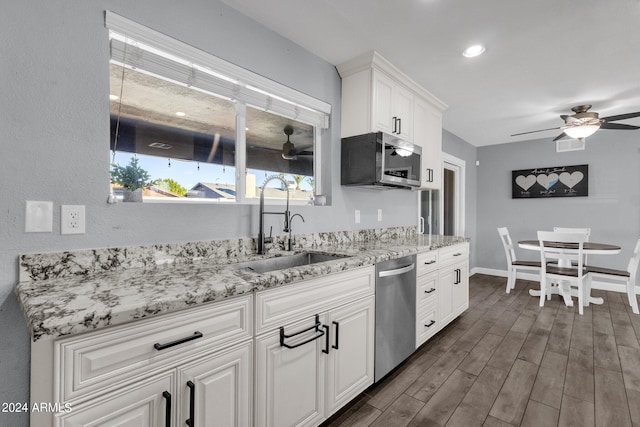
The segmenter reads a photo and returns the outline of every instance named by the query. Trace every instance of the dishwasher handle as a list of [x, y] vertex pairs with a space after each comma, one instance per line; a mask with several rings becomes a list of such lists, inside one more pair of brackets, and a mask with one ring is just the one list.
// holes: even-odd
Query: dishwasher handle
[[408, 272], [414, 270], [415, 266], [415, 262], [411, 264], [397, 269], [382, 271], [381, 270], [378, 274], [379, 277], [386, 277], [400, 275]]

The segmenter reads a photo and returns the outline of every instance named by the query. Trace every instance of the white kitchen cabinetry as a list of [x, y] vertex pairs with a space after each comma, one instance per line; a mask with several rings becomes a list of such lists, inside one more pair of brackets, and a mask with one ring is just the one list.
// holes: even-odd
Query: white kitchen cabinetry
[[440, 189], [442, 181], [442, 162], [441, 158], [442, 146], [442, 111], [418, 96], [415, 101], [415, 105], [414, 114], [416, 118], [414, 130], [414, 143], [422, 147], [421, 164], [421, 188], [426, 189]]
[[[256, 296], [256, 330], [263, 331], [255, 338], [256, 358], [255, 376], [256, 382], [256, 397], [255, 426], [313, 426], [317, 425], [373, 383], [374, 327], [375, 301], [373, 296], [375, 267], [371, 266], [308, 281], [292, 287], [284, 287], [258, 292]], [[274, 319], [278, 319], [280, 323], [274, 325]]]
[[184, 425], [192, 411], [195, 415], [193, 426], [219, 425], [224, 426], [251, 426], [252, 404], [252, 355], [253, 297], [248, 295], [117, 326], [55, 340], [41, 340], [32, 344], [32, 401], [68, 404], [73, 410], [66, 413], [32, 413], [31, 423], [32, 427], [53, 425], [52, 416], [58, 426], [118, 425], [164, 426], [168, 416], [171, 422]]
[[440, 257], [438, 301], [438, 317], [442, 327], [458, 316], [468, 308], [469, 299], [468, 294], [468, 244], [462, 244], [440, 250]]
[[442, 113], [448, 106], [419, 85], [374, 51], [336, 66], [342, 79], [342, 96], [341, 137], [345, 137], [380, 131], [393, 134], [422, 147], [421, 189], [440, 189], [441, 179]]

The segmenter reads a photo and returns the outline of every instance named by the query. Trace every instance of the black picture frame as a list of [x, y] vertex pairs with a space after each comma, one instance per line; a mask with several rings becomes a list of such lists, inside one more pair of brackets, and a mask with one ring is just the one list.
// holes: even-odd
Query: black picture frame
[[512, 199], [518, 199], [564, 197], [588, 197], [588, 165], [559, 166], [535, 168], [531, 169], [515, 170], [512, 171]]

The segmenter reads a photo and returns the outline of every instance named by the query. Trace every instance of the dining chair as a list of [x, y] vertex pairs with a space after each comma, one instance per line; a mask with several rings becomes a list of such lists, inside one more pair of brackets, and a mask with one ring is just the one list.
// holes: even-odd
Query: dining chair
[[[590, 237], [591, 232], [591, 228], [581, 228], [559, 227], [555, 227], [554, 226], [553, 231], [557, 232], [566, 233], [582, 233], [586, 234], [586, 242], [588, 242]], [[586, 266], [587, 262], [587, 254], [584, 255], [584, 259], [583, 261]]]
[[507, 227], [500, 227], [497, 229], [503, 244], [507, 261], [508, 275], [506, 289], [506, 293], [510, 293], [510, 289], [514, 289], [517, 274], [517, 270], [534, 271], [539, 274], [540, 268], [540, 262], [536, 261], [527, 261], [517, 260], [512, 240], [509, 234]]
[[[576, 286], [578, 290], [578, 298], [579, 314], [583, 314], [584, 301], [587, 296], [586, 291], [590, 285], [586, 283], [589, 279], [587, 270], [583, 264], [584, 256], [584, 244], [587, 238], [586, 233], [578, 233], [574, 232], [568, 233], [541, 231], [537, 231], [540, 248], [541, 259], [540, 288], [540, 306], [544, 306], [544, 301], [549, 291], [549, 285], [551, 281], [560, 283], [559, 287], [566, 282]], [[577, 251], [568, 256], [565, 248], [559, 248], [553, 243], [569, 243], [577, 246]], [[568, 261], [575, 261], [578, 265], [559, 266], [549, 261], [557, 260], [560, 257]]]
[[637, 273], [640, 260], [640, 238], [636, 243], [634, 250], [628, 264], [627, 270], [619, 270], [593, 266], [587, 266], [587, 270], [592, 279], [593, 277], [610, 279], [624, 282], [625, 285], [629, 303], [632, 307], [633, 313], [640, 314], [638, 307], [635, 290]]

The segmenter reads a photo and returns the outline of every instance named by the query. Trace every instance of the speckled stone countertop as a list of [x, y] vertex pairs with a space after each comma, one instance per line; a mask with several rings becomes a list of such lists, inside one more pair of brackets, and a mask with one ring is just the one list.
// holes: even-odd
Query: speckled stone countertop
[[314, 252], [344, 256], [334, 260], [259, 274], [250, 270], [234, 267], [234, 263], [256, 259], [290, 255], [279, 243], [268, 255], [258, 256], [245, 240], [181, 244], [44, 254], [23, 255], [20, 260], [21, 280], [15, 288], [34, 341], [79, 333], [244, 294], [372, 264], [386, 260], [468, 241], [464, 238], [406, 233], [374, 233], [373, 238], [362, 241], [351, 235], [340, 238], [322, 236], [322, 244], [313, 236], [297, 246], [295, 252]]

